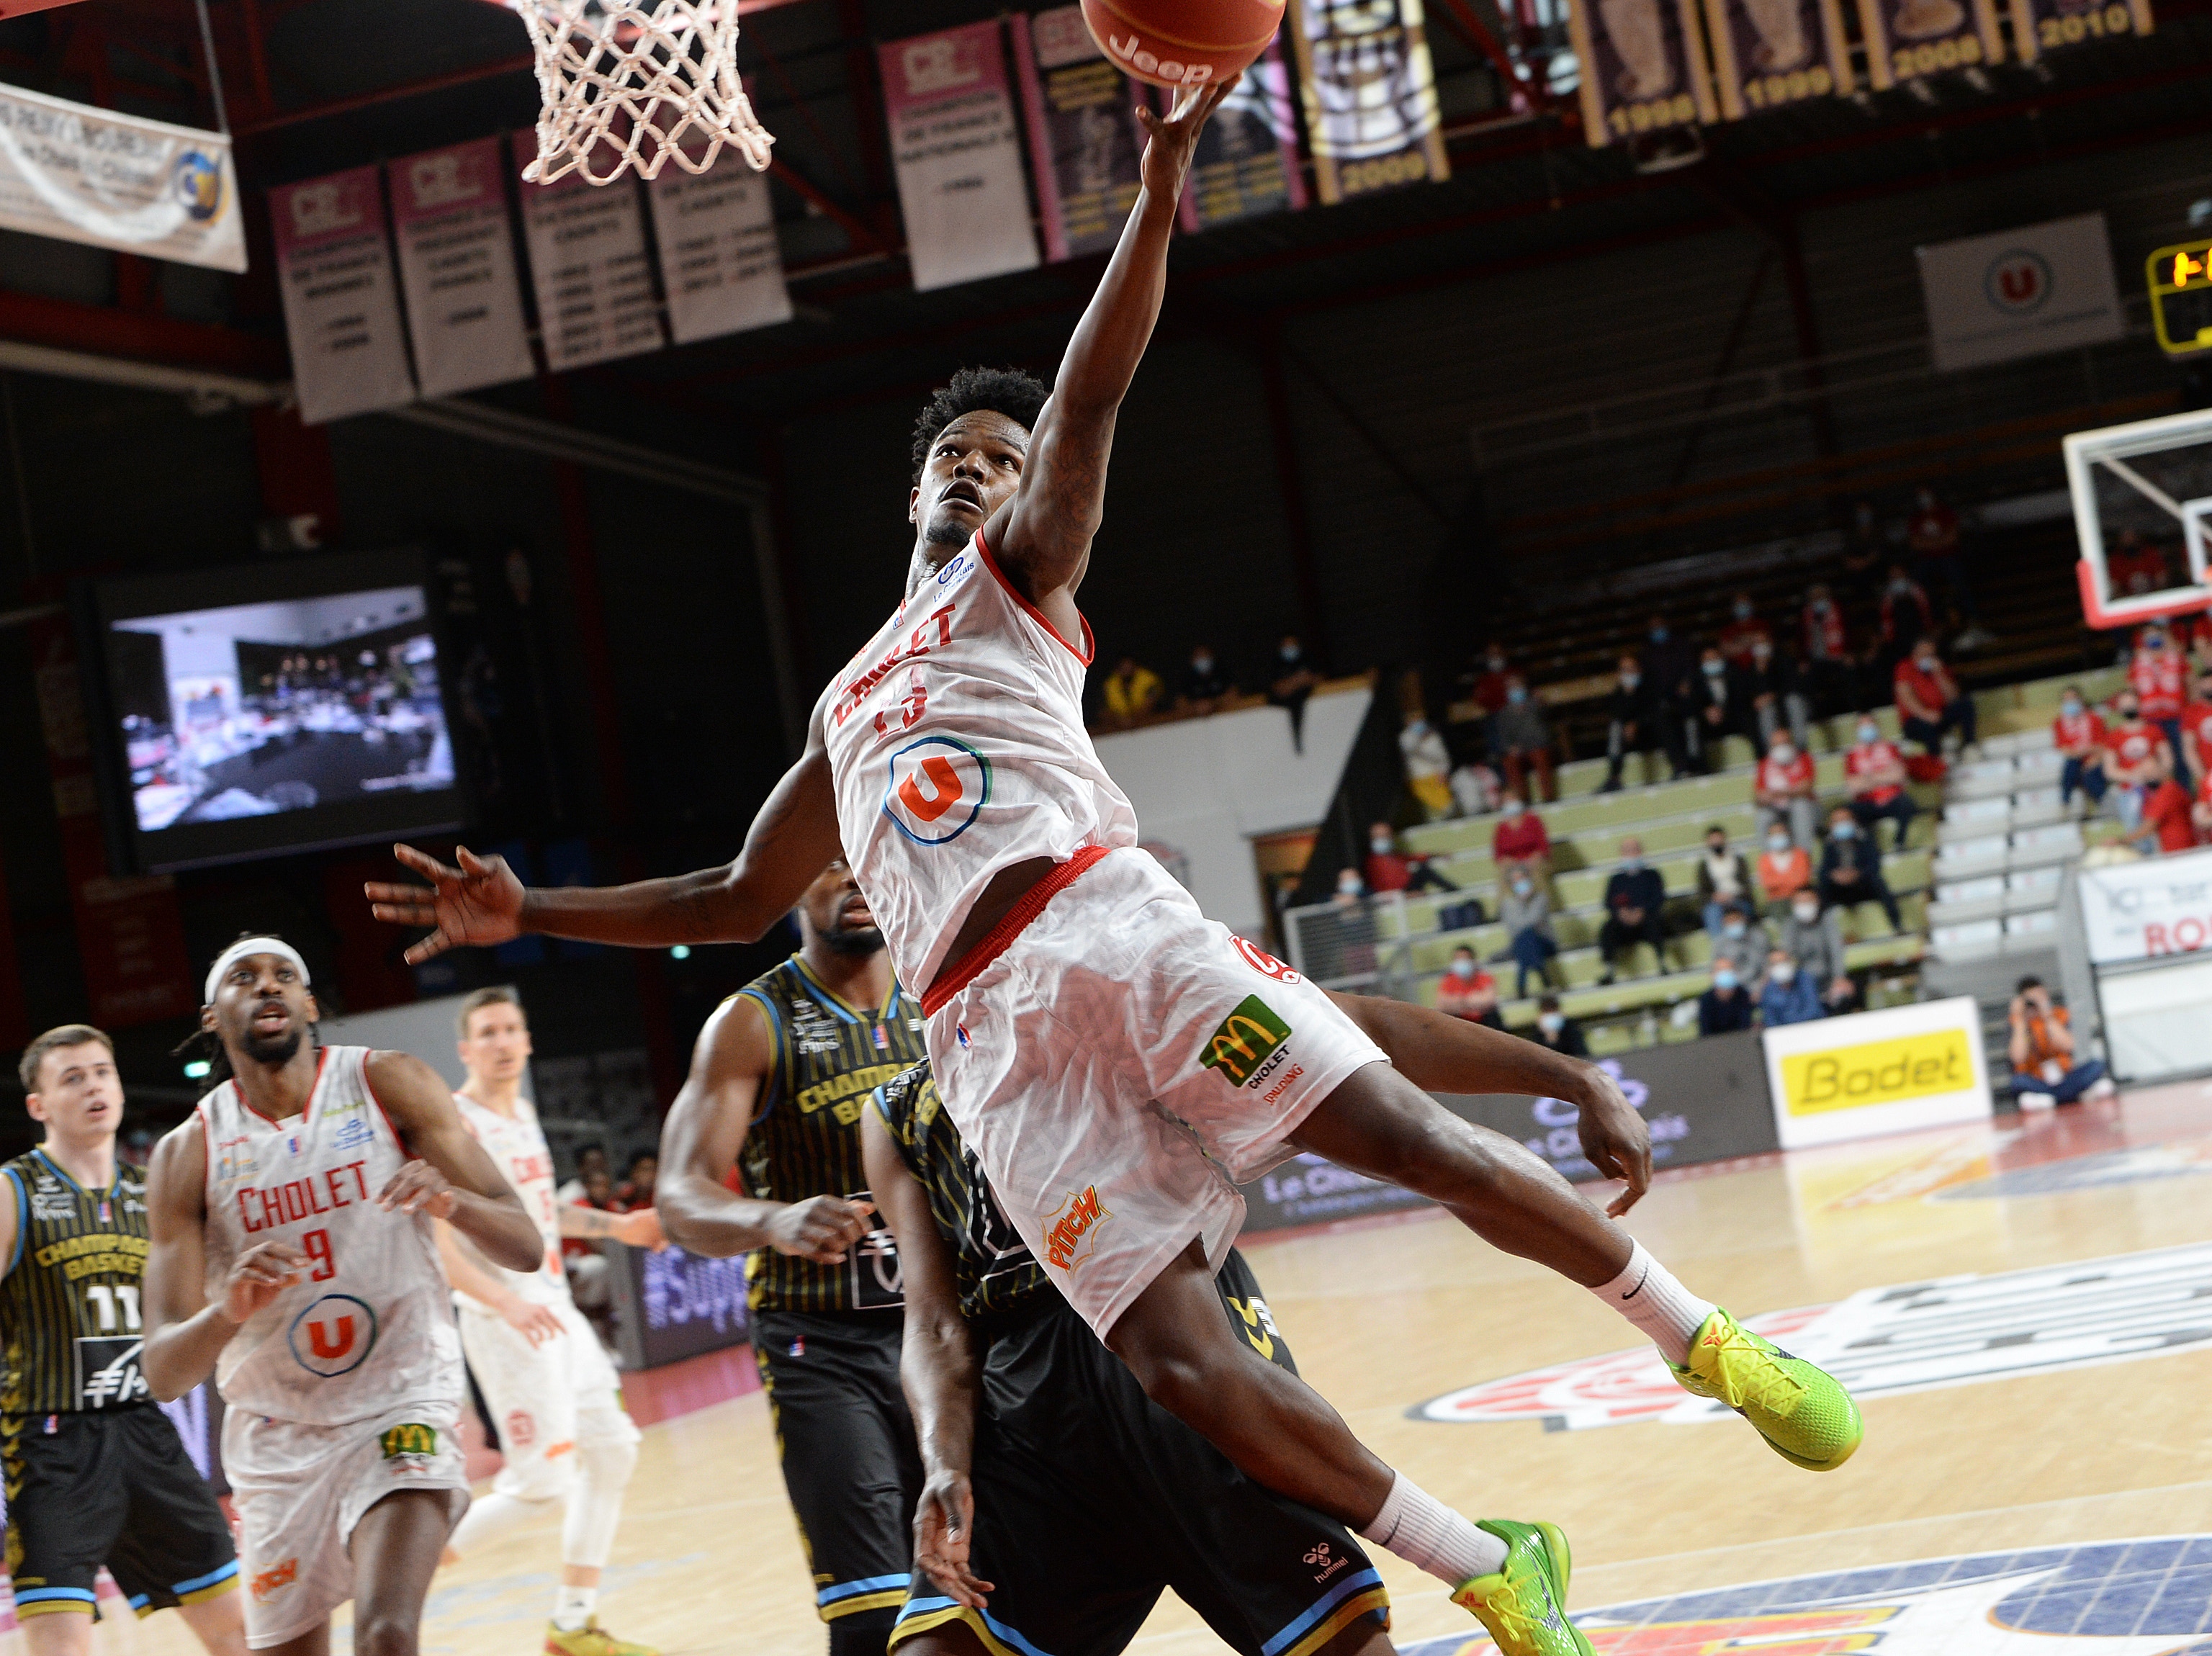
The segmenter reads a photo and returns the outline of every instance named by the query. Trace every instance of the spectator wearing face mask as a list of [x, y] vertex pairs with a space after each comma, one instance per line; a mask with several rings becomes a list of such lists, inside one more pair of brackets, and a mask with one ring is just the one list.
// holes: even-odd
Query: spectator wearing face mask
[[1438, 986], [1436, 1008], [1447, 1015], [1502, 1029], [1495, 978], [1480, 966], [1469, 947], [1459, 947]]
[[1898, 903], [1887, 887], [1881, 867], [1881, 854], [1870, 831], [1863, 832], [1849, 810], [1839, 807], [1831, 815], [1828, 836], [1823, 847], [1817, 893], [1823, 907], [1845, 909], [1869, 901], [1880, 904], [1893, 933], [1904, 930]]
[[1788, 828], [1776, 822], [1764, 832], [1764, 847], [1755, 865], [1755, 876], [1765, 901], [1771, 905], [1785, 903], [1798, 891], [1812, 885], [1813, 871], [1807, 849], [1796, 844]]
[[2173, 754], [2161, 730], [2145, 720], [2136, 693], [2131, 688], [2123, 689], [2114, 701], [2115, 723], [2105, 732], [2103, 768], [2113, 792], [2114, 804], [2125, 830], [2132, 836], [2141, 826], [2144, 806], [2159, 785], [2172, 774]]
[[1819, 819], [1814, 792], [1815, 766], [1811, 755], [1799, 748], [1786, 729], [1776, 728], [1765, 755], [1754, 769], [1753, 796], [1761, 834], [1778, 824], [1790, 828], [1797, 843], [1810, 845], [1815, 836]]
[[1540, 886], [1550, 877], [1549, 839], [1540, 816], [1527, 808], [1522, 796], [1510, 788], [1502, 798], [1499, 820], [1493, 830], [1492, 847], [1493, 862], [1502, 880], [1510, 880], [1514, 869], [1525, 868]]
[[2127, 670], [2128, 686], [2135, 694], [2145, 720], [2160, 730], [2178, 761], [2185, 755], [2181, 719], [2185, 699], [2186, 664], [2180, 651], [2172, 648], [2166, 628], [2155, 622], [2141, 628]]
[[1955, 647], [1970, 652], [1993, 640], [1978, 624], [1975, 598], [1963, 559], [1961, 529], [1957, 514], [1926, 486], [1917, 489], [1914, 511], [1906, 523], [1906, 542], [1914, 556], [1918, 580], [1929, 590], [1944, 590], [1964, 625]]
[[1891, 565], [1879, 604], [1880, 658], [1891, 664], [1905, 658], [1920, 638], [1935, 636], [1932, 607], [1925, 591], [1911, 577], [1901, 562]]
[[1870, 603], [1878, 587], [1882, 567], [1887, 556], [1888, 537], [1870, 501], [1862, 500], [1856, 503], [1840, 558], [1844, 587], [1859, 600]]
[[1722, 628], [1717, 638], [1718, 646], [1731, 665], [1747, 670], [1751, 665], [1754, 644], [1763, 640], [1771, 646], [1774, 641], [1771, 629], [1757, 616], [1753, 600], [1748, 592], [1738, 592], [1731, 604], [1731, 620]]
[[2022, 977], [2008, 1009], [2008, 1059], [2012, 1069], [2016, 1101], [2026, 1108], [2112, 1097], [2116, 1091], [2101, 1060], [2092, 1059], [2078, 1063], [2068, 1010], [2053, 1004], [2048, 990], [2039, 978]]
[[[1872, 842], [1876, 823], [1887, 817], [1895, 825], [1892, 848], [1902, 848], [1917, 808], [1907, 788], [1909, 778], [1901, 750], [1881, 736], [1878, 722], [1863, 715], [1856, 721], [1853, 745], [1844, 755], [1844, 772], [1850, 812]], [[1809, 846], [1813, 835], [1802, 836]]]
[[1697, 870], [1697, 891], [1703, 923], [1708, 933], [1717, 938], [1721, 934], [1726, 906], [1731, 902], [1750, 902], [1753, 892], [1752, 877], [1746, 858], [1730, 848], [1725, 827], [1717, 824], [1707, 829], [1705, 848]]
[[1701, 773], [1709, 773], [1722, 759], [1722, 743], [1729, 734], [1748, 737], [1757, 726], [1745, 674], [1730, 667], [1717, 645], [1703, 650], [1690, 701], [1690, 731], [1694, 762]]
[[1607, 699], [1608, 773], [1599, 792], [1620, 791], [1626, 757], [1632, 752], [1644, 755], [1643, 779], [1647, 786], [1653, 780], [1649, 755], [1661, 745], [1657, 700], [1645, 683], [1640, 662], [1634, 656], [1624, 656], [1618, 661], [1615, 687]]
[[2106, 727], [2102, 717], [2086, 705], [2078, 686], [2068, 685], [2062, 693], [2060, 710], [2052, 725], [2053, 746], [2063, 760], [2061, 779], [2062, 805], [2070, 805], [2075, 792], [2083, 792], [2092, 810], [2103, 801], [2108, 783], [2103, 767]]
[[1620, 865], [1609, 878], [1602, 898], [1607, 917], [1600, 929], [1599, 943], [1605, 967], [1601, 983], [1613, 983], [1620, 957], [1640, 943], [1650, 945], [1659, 972], [1665, 971], [1664, 882], [1657, 870], [1647, 866], [1640, 839], [1632, 836], [1620, 842]]
[[1218, 703], [1234, 694], [1233, 684], [1210, 646], [1201, 644], [1194, 648], [1178, 688], [1177, 707], [1201, 713], [1211, 713]]
[[1586, 1040], [1578, 1023], [1563, 1015], [1558, 996], [1547, 993], [1540, 999], [1538, 1013], [1531, 1038], [1562, 1054], [1583, 1059], [1589, 1057]]
[[1960, 731], [1963, 745], [1971, 749], [1977, 741], [1975, 707], [1971, 698], [1962, 694], [1950, 671], [1939, 658], [1934, 640], [1923, 637], [1914, 645], [1911, 655], [1898, 664], [1892, 680], [1902, 735], [1921, 744], [1930, 755], [1941, 754], [1943, 735], [1953, 729]]
[[1449, 782], [1450, 758], [1443, 737], [1419, 709], [1407, 713], [1399, 739], [1408, 787], [1431, 822], [1449, 815], [1455, 802]]
[[1509, 955], [1517, 963], [1516, 998], [1527, 997], [1528, 974], [1533, 969], [1544, 984], [1551, 982], [1551, 961], [1559, 949], [1552, 920], [1551, 900], [1547, 889], [1522, 866], [1500, 880], [1498, 915], [1507, 934]]
[[1701, 1037], [1746, 1030], [1753, 1027], [1754, 1004], [1749, 992], [1742, 986], [1734, 968], [1718, 964], [1711, 973], [1711, 986], [1698, 998], [1697, 1016]]
[[1340, 871], [1332, 901], [1340, 909], [1357, 908], [1364, 904], [1367, 896], [1366, 888], [1358, 867], [1347, 866]]
[[1831, 1014], [1850, 1010], [1857, 999], [1856, 987], [1848, 973], [1839, 914], [1834, 909], [1824, 909], [1815, 892], [1802, 891], [1795, 895], [1776, 932], [1776, 947], [1788, 954], [1800, 972], [1819, 992], [1823, 1004]]
[[1857, 665], [1843, 610], [1826, 584], [1815, 584], [1809, 588], [1801, 615], [1801, 670], [1814, 713], [1823, 717], [1861, 706]]
[[2183, 737], [2182, 756], [2192, 766], [2199, 786], [2212, 779], [2212, 664], [2197, 673], [2195, 695], [2183, 706], [2179, 719]]
[[1494, 640], [1486, 645], [1473, 681], [1470, 696], [1482, 713], [1486, 753], [1493, 768], [1500, 763], [1502, 754], [1498, 743], [1496, 717], [1507, 703], [1507, 678], [1511, 670], [1508, 656], [1502, 645]]
[[1109, 727], [1126, 728], [1150, 717], [1157, 709], [1164, 690], [1160, 676], [1130, 657], [1124, 656], [1104, 681], [1101, 690], [1104, 721]]
[[2141, 597], [2162, 589], [2167, 585], [2167, 573], [2164, 555], [2133, 531], [2123, 531], [2107, 552], [2106, 562], [2111, 597]]
[[1431, 867], [1428, 857], [1409, 855], [1400, 850], [1395, 835], [1388, 822], [1377, 822], [1371, 825], [1369, 852], [1364, 868], [1365, 887], [1372, 893], [1431, 890], [1455, 892], [1457, 886]]
[[1722, 932], [1713, 940], [1711, 961], [1715, 965], [1726, 964], [1733, 969], [1739, 982], [1756, 992], [1773, 944], [1765, 927], [1753, 917], [1749, 904], [1741, 901], [1724, 905]]
[[1753, 640], [1747, 664], [1743, 668], [1743, 681], [1755, 719], [1757, 740], [1762, 746], [1771, 741], [1776, 730], [1786, 726], [1801, 749], [1809, 749], [1810, 704], [1796, 669], [1787, 656], [1778, 652], [1771, 639]]
[[1687, 725], [1692, 695], [1698, 675], [1698, 651], [1675, 634], [1664, 616], [1653, 615], [1647, 624], [1646, 640], [1640, 652], [1642, 686], [1650, 699], [1674, 777], [1692, 773], [1693, 759]]
[[1288, 715], [1294, 751], [1303, 753], [1303, 727], [1306, 705], [1321, 676], [1308, 660], [1300, 640], [1294, 635], [1285, 635], [1280, 641], [1267, 697], [1268, 704], [1284, 708]]
[[1760, 1021], [1765, 1028], [1773, 1028], [1822, 1019], [1826, 1014], [1818, 986], [1786, 950], [1778, 947], [1769, 953], [1765, 981], [1759, 992]]
[[2194, 849], [2198, 843], [2191, 798], [2184, 783], [2169, 775], [2161, 779], [2145, 798], [2139, 827], [2141, 831], [2131, 841], [2144, 856], [2171, 854]]
[[1550, 803], [1556, 799], [1550, 726], [1536, 699], [1518, 674], [1508, 674], [1505, 706], [1492, 719], [1504, 774], [1508, 788], [1530, 798], [1526, 779], [1528, 769], [1534, 767], [1544, 802]]

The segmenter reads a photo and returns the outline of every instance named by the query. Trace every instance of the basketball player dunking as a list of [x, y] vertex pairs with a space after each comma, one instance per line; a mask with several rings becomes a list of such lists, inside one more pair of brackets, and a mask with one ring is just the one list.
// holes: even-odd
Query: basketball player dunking
[[217, 1043], [216, 1085], [157, 1147], [149, 1174], [143, 1370], [156, 1397], [176, 1397], [213, 1370], [227, 1405], [222, 1459], [243, 1529], [246, 1643], [299, 1656], [327, 1656], [331, 1611], [354, 1598], [353, 1647], [364, 1656], [415, 1656], [424, 1596], [451, 1528], [469, 1499], [457, 1429], [463, 1386], [461, 1359], [432, 1222], [445, 1219], [496, 1265], [531, 1271], [544, 1247], [535, 1224], [459, 1118], [449, 1089], [428, 1065], [408, 1054], [321, 1046], [309, 1037], [318, 1014], [301, 956], [281, 938], [257, 936], [232, 944], [208, 973], [202, 1024]]
[[[409, 957], [531, 931], [636, 945], [758, 937], [842, 846], [907, 984], [921, 985], [938, 1085], [1012, 1221], [1069, 1300], [1160, 1404], [1212, 1441], [1251, 1477], [1330, 1515], [1446, 1581], [1510, 1656], [1589, 1651], [1564, 1614], [1569, 1556], [1549, 1526], [1468, 1522], [1380, 1461], [1295, 1375], [1262, 1361], [1224, 1325], [1212, 1276], [1242, 1221], [1239, 1182], [1304, 1149], [1438, 1200], [1484, 1238], [1588, 1286], [1654, 1339], [1684, 1386], [1744, 1411], [1779, 1453], [1816, 1471], [1841, 1465], [1860, 1441], [1858, 1412], [1831, 1376], [1774, 1348], [1686, 1289], [1616, 1224], [1522, 1146], [1458, 1120], [1388, 1066], [1380, 1050], [1313, 985], [1214, 924], [1139, 845], [1133, 811], [1098, 761], [1082, 723], [1081, 690], [1091, 640], [1074, 601], [1100, 519], [1115, 420], [1158, 314], [1176, 196], [1214, 91], [1181, 93], [1169, 118], [1139, 110], [1150, 134], [1138, 199], [1048, 397], [1021, 376], [961, 374], [926, 413], [908, 516], [916, 531], [905, 601], [817, 704], [807, 752], [771, 794], [738, 856], [725, 868], [605, 890], [525, 890], [502, 862], [465, 855], [458, 870], [403, 847], [435, 888], [369, 887], [382, 919], [438, 927]], [[1586, 1066], [1565, 1095], [1594, 1119], [1599, 1168], [1631, 1180], [1613, 1210], [1626, 1211], [1650, 1175], [1644, 1126], [1602, 1072]]]

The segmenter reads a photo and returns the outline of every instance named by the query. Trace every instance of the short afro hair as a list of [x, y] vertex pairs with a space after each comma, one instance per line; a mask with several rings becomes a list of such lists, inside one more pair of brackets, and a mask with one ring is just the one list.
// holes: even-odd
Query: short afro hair
[[986, 410], [998, 413], [1032, 431], [1050, 390], [1033, 375], [1016, 368], [968, 368], [958, 369], [947, 385], [939, 389], [922, 409], [915, 425], [912, 458], [915, 477], [922, 472], [937, 439], [950, 424], [967, 413]]

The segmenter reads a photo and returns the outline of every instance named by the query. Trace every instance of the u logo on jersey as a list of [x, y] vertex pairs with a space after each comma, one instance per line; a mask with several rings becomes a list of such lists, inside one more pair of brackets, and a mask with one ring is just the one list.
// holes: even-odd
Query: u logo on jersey
[[920, 739], [893, 754], [889, 762], [889, 779], [881, 810], [909, 839], [921, 844], [943, 844], [955, 838], [973, 823], [989, 795], [992, 773], [987, 758], [950, 736], [933, 736]]
[[330, 1294], [315, 1300], [295, 1317], [287, 1334], [290, 1350], [302, 1367], [320, 1376], [331, 1379], [346, 1374], [363, 1362], [376, 1342], [378, 1325], [374, 1310], [363, 1301], [350, 1295]]

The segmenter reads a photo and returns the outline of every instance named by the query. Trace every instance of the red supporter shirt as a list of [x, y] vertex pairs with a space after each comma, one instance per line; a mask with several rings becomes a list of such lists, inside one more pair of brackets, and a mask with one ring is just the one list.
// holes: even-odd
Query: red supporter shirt
[[1832, 604], [1824, 615], [1808, 604], [1803, 613], [1806, 654], [1808, 659], [1840, 660], [1846, 653], [1847, 637], [1845, 623], [1840, 609]]
[[2136, 692], [2146, 720], [2173, 719], [2180, 714], [2185, 695], [2185, 663], [2180, 652], [2170, 647], [2155, 652], [2138, 649], [2132, 656], [2128, 670], [2129, 684]]
[[1540, 817], [1534, 811], [1526, 811], [1516, 820], [1501, 820], [1494, 830], [1492, 844], [1493, 861], [1531, 858], [1549, 852], [1548, 834]]
[[2212, 704], [2192, 700], [2181, 709], [2180, 719], [2185, 737], [2195, 747], [2197, 767], [2200, 773], [2212, 772]]
[[1899, 694], [1895, 701], [1901, 718], [1919, 717], [1906, 709], [1903, 692], [1908, 688], [1922, 707], [1937, 714], [1958, 695], [1955, 683], [1940, 660], [1932, 672], [1923, 672], [1911, 657], [1899, 662], [1893, 681]]
[[1473, 698], [1486, 713], [1495, 713], [1506, 705], [1508, 699], [1507, 670], [1486, 670], [1476, 678], [1473, 691]]
[[2162, 854], [2191, 850], [2198, 842], [2191, 816], [2191, 802], [2187, 792], [2171, 778], [2160, 785], [2145, 801], [2142, 828], [2156, 830]]
[[1370, 852], [1365, 858], [1364, 870], [1366, 883], [1370, 891], [1376, 893], [1403, 891], [1409, 887], [1411, 877], [1411, 865], [1408, 858], [1395, 852], [1384, 853]]
[[2161, 733], [2154, 727], [2144, 725], [2131, 729], [2124, 725], [2116, 725], [2105, 733], [2104, 744], [2121, 765], [2131, 768], [2141, 765], [2154, 755], [2164, 751], [2167, 746]]
[[1754, 644], [1761, 640], [1772, 644], [1772, 632], [1765, 622], [1755, 617], [1744, 620], [1733, 620], [1721, 630], [1717, 641], [1725, 658], [1741, 665], [1750, 665]]
[[1771, 794], [1795, 793], [1810, 787], [1814, 779], [1814, 763], [1808, 753], [1798, 752], [1790, 765], [1782, 765], [1771, 756], [1760, 759], [1757, 773], [1757, 786], [1762, 791]]
[[2052, 730], [2054, 744], [2060, 749], [2079, 748], [2086, 744], [2092, 746], [2106, 745], [2107, 728], [2099, 714], [2086, 708], [2081, 713], [2069, 718], [2062, 713], [2053, 720]]
[[1474, 978], [1463, 981], [1448, 971], [1437, 986], [1437, 1010], [1449, 1015], [1474, 1020], [1481, 1018], [1495, 1003], [1495, 979], [1487, 971], [1478, 968]]
[[[1845, 753], [1844, 767], [1847, 783], [1878, 768], [1886, 769], [1894, 765], [1902, 773], [1903, 757], [1895, 745], [1884, 739], [1863, 747], [1855, 745]], [[1875, 786], [1857, 796], [1876, 806], [1886, 805], [1903, 793], [1902, 784], [1891, 783]]]
[[1915, 513], [1907, 524], [1907, 540], [1913, 550], [1924, 556], [1942, 556], [1957, 550], [1960, 537], [1958, 516], [1949, 507], [1939, 505]]

